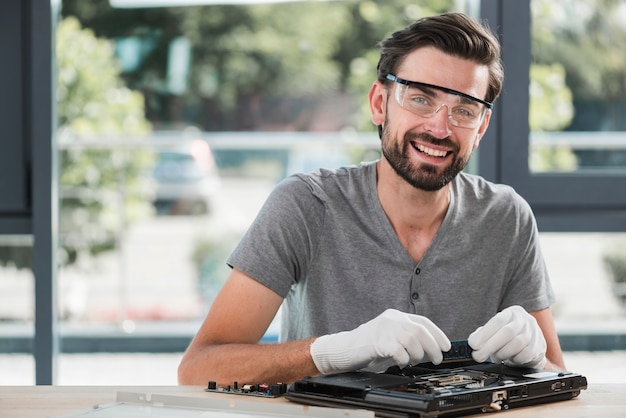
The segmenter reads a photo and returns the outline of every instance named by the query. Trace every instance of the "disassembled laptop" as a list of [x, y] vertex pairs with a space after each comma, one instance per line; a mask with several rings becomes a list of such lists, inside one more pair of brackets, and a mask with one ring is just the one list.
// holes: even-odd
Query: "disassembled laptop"
[[513, 406], [522, 406], [568, 399], [578, 396], [580, 391], [587, 388], [587, 381], [585, 377], [576, 373], [517, 368], [491, 363], [477, 363], [472, 360], [472, 349], [465, 340], [452, 342], [452, 348], [444, 354], [442, 364], [423, 363], [404, 367], [393, 366], [383, 373], [360, 371], [346, 372], [304, 378], [291, 384], [252, 384], [219, 386], [213, 381], [209, 382], [207, 391], [251, 396], [272, 397], [284, 396], [294, 402], [320, 406], [350, 407], [373, 410], [380, 417], [436, 417], [444, 415], [506, 410]]

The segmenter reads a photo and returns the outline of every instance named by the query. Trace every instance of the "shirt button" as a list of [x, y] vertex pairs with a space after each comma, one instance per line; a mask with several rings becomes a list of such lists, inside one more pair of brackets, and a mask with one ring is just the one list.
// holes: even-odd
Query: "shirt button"
[[422, 272], [421, 271], [419, 267], [416, 267], [414, 273], [416, 274], [414, 275], [418, 275]]
[[413, 292], [411, 295], [411, 297], [413, 300], [417, 300], [419, 298], [419, 294], [417, 292]]

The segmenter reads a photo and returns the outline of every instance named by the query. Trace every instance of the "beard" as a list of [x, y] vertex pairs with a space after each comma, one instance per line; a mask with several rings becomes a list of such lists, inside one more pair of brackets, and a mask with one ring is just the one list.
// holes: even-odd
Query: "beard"
[[[417, 189], [428, 191], [435, 191], [439, 190], [445, 186], [451, 181], [464, 169], [468, 162], [470, 156], [464, 158], [458, 154], [458, 146], [452, 142], [449, 138], [438, 139], [427, 133], [414, 133], [408, 132], [404, 137], [401, 143], [392, 140], [385, 129], [382, 133], [382, 154], [389, 163], [396, 173], [408, 183]], [[443, 145], [452, 149], [452, 160], [450, 164], [441, 170], [436, 166], [425, 163], [417, 166], [410, 160], [409, 156], [413, 150], [412, 141], [417, 139], [426, 143]]]

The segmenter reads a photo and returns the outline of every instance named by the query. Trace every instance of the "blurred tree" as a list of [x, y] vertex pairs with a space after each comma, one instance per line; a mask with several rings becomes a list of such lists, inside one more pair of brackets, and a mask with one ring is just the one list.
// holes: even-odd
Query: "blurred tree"
[[[129, 87], [142, 90], [147, 97], [147, 116], [157, 127], [176, 127], [190, 123], [206, 130], [336, 130], [348, 127], [372, 130], [367, 111], [361, 108], [375, 74], [378, 41], [396, 29], [419, 17], [454, 9], [454, 0], [431, 0], [418, 5], [408, 0], [387, 0], [312, 2], [236, 6], [230, 5], [136, 9], [112, 9], [106, 0], [87, 2], [76, 0], [64, 0], [62, 13], [77, 15], [85, 26], [92, 28], [100, 36], [121, 41], [132, 38], [142, 44], [145, 52], [139, 65], [123, 73]], [[180, 95], [167, 89], [169, 47], [181, 37], [187, 39], [192, 50], [187, 90]]]
[[[614, 130], [625, 119], [616, 112], [618, 101], [624, 106], [626, 99], [626, 55], [623, 50], [626, 42], [626, 0], [565, 0], [557, 2], [549, 0], [533, 0], [531, 4], [533, 8], [533, 19], [531, 32], [533, 45], [532, 56], [534, 63], [547, 65], [558, 64], [564, 68], [566, 85], [572, 90], [574, 108], [582, 108], [586, 105], [605, 108], [595, 126], [586, 126], [590, 130]], [[577, 131], [583, 126], [576, 124], [576, 114], [572, 123]]]
[[369, 104], [366, 99], [369, 90], [377, 75], [376, 69], [379, 57], [378, 42], [387, 37], [393, 32], [422, 17], [448, 11], [455, 10], [455, 2], [446, 0], [433, 0], [426, 2], [418, 2], [401, 0], [371, 1], [348, 2], [351, 9], [352, 21], [347, 30], [343, 33], [339, 43], [340, 47], [334, 58], [340, 63], [343, 75], [342, 79], [347, 89], [357, 100], [359, 108], [358, 114], [353, 122], [356, 129], [360, 131], [374, 130], [375, 126], [371, 123]]
[[[418, 3], [407, 0], [369, 0], [233, 6], [235, 5], [131, 9], [112, 9], [107, 0], [63, 0], [63, 13], [77, 15], [84, 26], [92, 28], [98, 36], [119, 40], [131, 37], [142, 42], [144, 48], [139, 65], [122, 73], [130, 88], [142, 90], [147, 97], [147, 116], [155, 125], [172, 126], [191, 124], [206, 130], [301, 130], [322, 129], [313, 121], [311, 113], [324, 106], [332, 107], [335, 123], [326, 122], [331, 130], [352, 127], [363, 130], [371, 128], [364, 98], [372, 82], [377, 58], [377, 42], [392, 31], [419, 17], [458, 8], [458, 2], [451, 0], [433, 0]], [[566, 86], [573, 92], [574, 106], [583, 106], [576, 101], [623, 101], [626, 97], [626, 56], [619, 46], [626, 44], [625, 7], [623, 0], [532, 0], [533, 13], [533, 63], [550, 67], [557, 63], [564, 69]], [[167, 87], [167, 66], [172, 42], [182, 36], [189, 40], [192, 53], [188, 87], [184, 94], [173, 94]], [[558, 121], [562, 115], [556, 115], [556, 121], [543, 121], [568, 129]], [[609, 108], [613, 123], [623, 120]], [[544, 126], [536, 129], [556, 129]]]
[[[60, 22], [57, 28], [57, 64], [58, 81], [57, 85], [59, 140], [62, 144], [59, 156], [60, 194], [60, 264], [67, 265], [76, 262], [79, 256], [87, 254], [93, 255], [113, 249], [116, 245], [116, 238], [124, 224], [149, 213], [153, 208], [145, 197], [146, 189], [141, 182], [141, 176], [152, 162], [152, 153], [147, 151], [110, 149], [104, 144], [94, 148], [88, 144], [81, 143], [81, 138], [97, 135], [105, 135], [129, 137], [143, 135], [150, 131], [150, 126], [145, 119], [142, 95], [126, 88], [119, 78], [119, 69], [110, 41], [96, 38], [91, 30], [82, 29], [78, 20], [68, 16]], [[32, 247], [0, 247], [0, 264], [13, 264], [20, 268], [30, 268], [32, 260]]]
[[80, 143], [82, 139], [97, 136], [129, 139], [140, 138], [151, 130], [150, 125], [145, 119], [142, 95], [127, 88], [119, 77], [120, 70], [111, 41], [96, 38], [90, 29], [82, 29], [77, 18], [67, 17], [58, 24], [57, 35], [58, 84], [57, 88], [60, 150], [60, 230], [62, 263], [68, 264], [74, 262], [81, 253], [94, 255], [115, 248], [118, 236], [125, 229], [126, 223], [151, 214], [152, 207], [147, 196], [148, 187], [143, 176], [153, 162], [153, 152], [137, 148], [117, 149], [106, 144], [93, 145]]
[[572, 93], [565, 82], [565, 70], [562, 65], [556, 63], [551, 65], [535, 64], [531, 65], [530, 76], [530, 99], [531, 101], [529, 118], [531, 131], [558, 131], [568, 126], [573, 117], [574, 111], [572, 100]]
[[188, 97], [204, 102], [206, 117], [211, 118], [211, 110], [216, 109], [213, 126], [221, 122], [223, 128], [237, 130], [259, 130], [278, 129], [303, 130], [310, 120], [311, 101], [334, 94], [340, 85], [340, 73], [337, 65], [331, 58], [335, 51], [337, 40], [348, 22], [345, 5], [338, 3], [307, 2], [299, 3], [257, 5], [244, 7], [220, 6], [175, 9], [183, 21], [182, 34], [192, 43], [194, 64], [191, 74], [192, 87]]
[[[547, 0], [532, 0], [532, 56], [530, 98], [530, 131], [593, 130], [619, 130], [625, 127], [622, 109], [626, 108], [626, 55], [623, 50], [626, 40], [626, 0], [565, 0], [558, 2]], [[530, 167], [533, 172], [558, 171], [574, 171], [581, 163], [581, 153], [577, 154], [566, 144], [559, 146], [531, 146]]]
[[[560, 131], [571, 123], [574, 111], [571, 90], [565, 85], [565, 69], [559, 64], [546, 65], [538, 64], [532, 64], [530, 74], [530, 94], [529, 123], [531, 132], [546, 131]], [[577, 161], [570, 147], [565, 145], [559, 147], [534, 145], [530, 149], [529, 165], [532, 172], [538, 172], [571, 171], [576, 169]]]

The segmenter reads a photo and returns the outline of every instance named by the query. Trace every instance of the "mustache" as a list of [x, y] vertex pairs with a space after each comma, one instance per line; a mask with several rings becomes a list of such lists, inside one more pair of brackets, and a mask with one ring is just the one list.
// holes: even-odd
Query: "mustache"
[[419, 141], [424, 143], [437, 146], [437, 145], [452, 149], [454, 152], [458, 152], [459, 150], [458, 144], [454, 143], [449, 137], [441, 138], [437, 138], [430, 134], [426, 132], [414, 133], [416, 132], [407, 132], [404, 138], [406, 142]]

